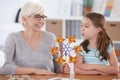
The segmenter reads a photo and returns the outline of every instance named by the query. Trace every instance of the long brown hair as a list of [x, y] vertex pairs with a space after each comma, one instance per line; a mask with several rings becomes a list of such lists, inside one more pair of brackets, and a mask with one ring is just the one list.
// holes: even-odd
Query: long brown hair
[[[102, 56], [101, 62], [103, 60], [107, 60], [109, 57], [109, 55], [107, 51], [109, 44], [111, 44], [113, 46], [112, 40], [110, 38], [107, 33], [105, 29], [105, 25], [106, 23], [105, 19], [103, 15], [98, 13], [89, 13], [84, 16], [89, 19], [90, 19], [93, 25], [97, 28], [101, 27], [99, 28], [103, 29], [98, 33], [97, 40], [97, 48], [99, 51], [99, 57]], [[82, 46], [84, 50], [88, 53], [89, 51], [88, 47], [89, 43], [89, 40], [85, 40], [79, 45]]]

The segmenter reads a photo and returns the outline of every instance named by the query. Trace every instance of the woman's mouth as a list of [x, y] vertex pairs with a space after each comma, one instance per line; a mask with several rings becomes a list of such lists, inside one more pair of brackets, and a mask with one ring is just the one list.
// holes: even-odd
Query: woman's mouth
[[41, 26], [40, 24], [38, 25], [39, 24], [34, 25], [38, 28], [42, 27]]

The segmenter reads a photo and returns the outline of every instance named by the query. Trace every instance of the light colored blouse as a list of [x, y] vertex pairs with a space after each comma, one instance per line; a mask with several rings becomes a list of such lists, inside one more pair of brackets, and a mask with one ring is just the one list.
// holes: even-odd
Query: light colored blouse
[[49, 32], [42, 31], [42, 38], [39, 44], [39, 46], [36, 50], [32, 50], [28, 45], [23, 38], [22, 33], [21, 35], [21, 31], [19, 32], [13, 33], [9, 35], [6, 41], [4, 48], [4, 50], [7, 56], [7, 61], [3, 68], [1, 69], [0, 70], [0, 74], [14, 74], [16, 69], [18, 66], [23, 67], [30, 67], [34, 68], [45, 69], [49, 71], [56, 72], [57, 69], [58, 71], [58, 66], [59, 66], [55, 60], [59, 55], [51, 55], [50, 52], [50, 48], [53, 47], [57, 46], [56, 42], [55, 41], [55, 37], [56, 39], [55, 35]]

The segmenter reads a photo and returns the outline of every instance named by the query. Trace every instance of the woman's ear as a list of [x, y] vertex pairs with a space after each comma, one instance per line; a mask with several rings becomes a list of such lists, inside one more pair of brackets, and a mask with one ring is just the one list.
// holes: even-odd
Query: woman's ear
[[23, 16], [21, 19], [23, 24], [26, 25], [27, 23], [27, 17]]
[[23, 24], [25, 21], [26, 23], [26, 19], [27, 20], [25, 16], [23, 16], [22, 19]]

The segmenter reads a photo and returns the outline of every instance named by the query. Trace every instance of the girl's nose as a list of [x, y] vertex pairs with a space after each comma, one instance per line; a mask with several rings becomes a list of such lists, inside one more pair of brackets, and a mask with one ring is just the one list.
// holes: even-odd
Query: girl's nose
[[82, 26], [80, 30], [83, 31], [84, 31], [84, 28]]

